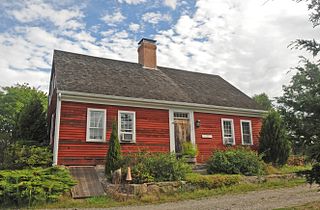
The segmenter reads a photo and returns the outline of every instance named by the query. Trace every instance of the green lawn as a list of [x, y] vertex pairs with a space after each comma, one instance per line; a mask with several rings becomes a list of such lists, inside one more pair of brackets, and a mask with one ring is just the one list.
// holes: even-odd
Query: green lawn
[[301, 166], [293, 166], [285, 165], [281, 167], [273, 167], [272, 165], [268, 165], [267, 168], [267, 173], [270, 174], [286, 174], [295, 173], [307, 170], [311, 170], [312, 167], [311, 164], [307, 164], [309, 165]]
[[58, 202], [49, 204], [35, 206], [34, 208], [101, 208], [121, 206], [132, 205], [142, 205], [154, 203], [174, 202], [176, 201], [192, 199], [199, 199], [204, 197], [217, 196], [227, 194], [233, 194], [269, 189], [292, 187], [305, 183], [305, 179], [297, 178], [299, 179], [288, 180], [277, 180], [261, 183], [260, 184], [242, 183], [237, 185], [210, 190], [206, 189], [196, 190], [191, 192], [189, 191], [183, 191], [175, 193], [169, 194], [163, 194], [158, 197], [154, 196], [145, 196], [140, 199], [132, 199], [125, 201], [117, 201], [107, 196], [84, 199], [80, 199], [76, 200], [70, 198], [66, 196], [61, 198]]

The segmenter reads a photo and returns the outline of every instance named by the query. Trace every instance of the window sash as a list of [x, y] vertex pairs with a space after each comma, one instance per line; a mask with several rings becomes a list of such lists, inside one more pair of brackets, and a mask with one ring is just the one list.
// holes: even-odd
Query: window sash
[[242, 144], [245, 145], [250, 145], [254, 144], [252, 142], [252, 130], [251, 121], [245, 120], [241, 120], [241, 126], [242, 140]]
[[[125, 143], [134, 143], [135, 141], [135, 129], [136, 124], [135, 120], [135, 112], [129, 111], [119, 111], [118, 118], [118, 122], [119, 138], [120, 142]], [[131, 139], [127, 139], [126, 137], [130, 136], [131, 134]]]
[[87, 141], [93, 141], [100, 142], [105, 141], [106, 129], [106, 110], [104, 109], [98, 109], [88, 108], [87, 113]]
[[234, 133], [234, 129], [233, 120], [231, 119], [222, 119], [221, 122], [222, 120], [221, 126], [222, 124], [222, 136], [223, 144], [228, 144], [230, 141], [233, 146], [235, 144]]

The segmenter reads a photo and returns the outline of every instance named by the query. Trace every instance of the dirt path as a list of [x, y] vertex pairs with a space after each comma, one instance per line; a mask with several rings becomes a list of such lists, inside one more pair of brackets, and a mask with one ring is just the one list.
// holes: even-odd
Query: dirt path
[[165, 203], [156, 205], [136, 206], [132, 206], [116, 208], [111, 208], [107, 210], [110, 210], [169, 210], [179, 210], [177, 209], [187, 210], [228, 209], [271, 209], [283, 207], [287, 207], [299, 205], [309, 202], [316, 201], [320, 201], [320, 192], [317, 192], [318, 188], [315, 186], [311, 188], [309, 185], [302, 185], [292, 188], [286, 188], [270, 190], [256, 191], [241, 194], [233, 195], [227, 195], [197, 200], [193, 200], [181, 201], [173, 203]]

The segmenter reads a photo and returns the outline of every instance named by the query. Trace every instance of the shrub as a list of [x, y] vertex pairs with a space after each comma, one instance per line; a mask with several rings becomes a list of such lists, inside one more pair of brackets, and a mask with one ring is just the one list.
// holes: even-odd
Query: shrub
[[197, 156], [198, 152], [197, 147], [193, 144], [190, 142], [184, 142], [182, 145], [182, 156], [190, 157], [194, 157]]
[[278, 112], [274, 110], [270, 110], [267, 116], [264, 118], [262, 127], [260, 133], [259, 150], [259, 154], [262, 154], [262, 159], [267, 163], [271, 163], [275, 165], [283, 165], [286, 163], [289, 156], [290, 148], [290, 143], [286, 135], [284, 124]]
[[132, 168], [132, 173], [133, 183], [140, 183], [156, 181], [176, 181], [185, 179], [186, 174], [191, 172], [191, 166], [185, 163], [184, 159], [176, 159], [175, 154], [161, 153], [140, 153], [135, 156], [131, 158], [130, 164]]
[[187, 183], [189, 183], [193, 186], [200, 188], [206, 188], [211, 189], [238, 184], [241, 180], [241, 176], [239, 175], [202, 175], [193, 173], [186, 175], [186, 179]]
[[16, 144], [11, 144], [7, 146], [3, 153], [4, 158], [2, 163], [0, 163], [0, 169], [21, 169], [35, 167], [47, 167], [51, 165], [52, 163], [52, 154], [50, 150], [46, 147], [31, 146], [23, 145], [22, 145], [18, 143], [14, 143]]
[[306, 175], [306, 179], [309, 184], [313, 184], [315, 183], [319, 185], [320, 185], [320, 163], [315, 163], [312, 167], [312, 169], [308, 171], [302, 172]]
[[111, 175], [112, 172], [120, 168], [121, 166], [121, 159], [120, 143], [118, 137], [117, 131], [117, 127], [115, 122], [113, 122], [112, 127], [112, 132], [110, 137], [108, 153], [107, 154], [105, 168], [105, 174], [107, 175]]
[[216, 173], [237, 174], [252, 175], [256, 175], [260, 174], [263, 170], [263, 166], [260, 159], [257, 154], [249, 149], [240, 148], [238, 149], [231, 149], [223, 151], [218, 151], [214, 152], [210, 159], [209, 159], [207, 163], [208, 167], [208, 173], [211, 174]]
[[36, 203], [49, 202], [54, 201], [63, 193], [69, 190], [72, 186], [76, 184], [71, 177], [68, 170], [56, 167], [53, 167], [44, 169], [39, 168], [19, 170], [10, 171], [8, 170], [0, 171], [0, 207], [10, 206], [14, 205], [17, 206], [28, 205], [30, 206]]
[[293, 166], [304, 166], [306, 164], [306, 160], [304, 156], [298, 156], [293, 155], [289, 156], [289, 157], [287, 161], [287, 164]]

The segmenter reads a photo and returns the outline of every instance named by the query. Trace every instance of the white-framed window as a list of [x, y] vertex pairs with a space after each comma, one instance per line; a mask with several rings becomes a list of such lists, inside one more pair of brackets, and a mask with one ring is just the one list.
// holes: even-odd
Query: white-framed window
[[241, 128], [242, 144], [245, 145], [251, 145], [253, 144], [252, 137], [252, 125], [250, 120], [240, 120]]
[[106, 110], [104, 109], [87, 108], [87, 136], [86, 141], [91, 142], [104, 142], [106, 138]]
[[118, 111], [118, 130], [120, 143], [135, 143], [136, 141], [136, 123], [135, 112], [131, 111]]
[[235, 145], [234, 127], [233, 119], [221, 119], [222, 132], [222, 136], [223, 144], [228, 145], [228, 144]]

